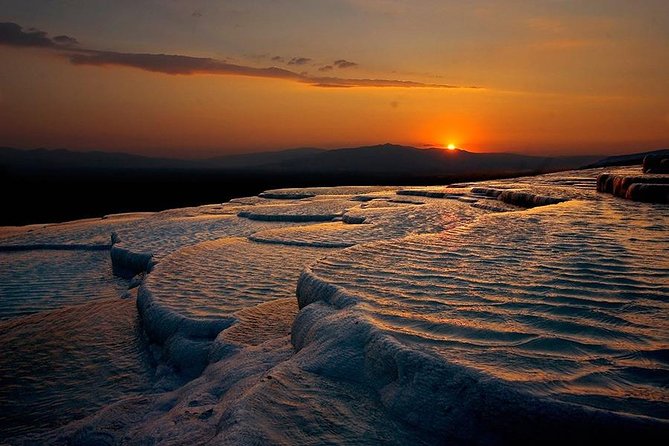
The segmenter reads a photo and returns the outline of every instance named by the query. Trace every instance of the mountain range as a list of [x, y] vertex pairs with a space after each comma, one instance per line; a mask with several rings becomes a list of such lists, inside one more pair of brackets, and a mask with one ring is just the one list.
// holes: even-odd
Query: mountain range
[[31, 150], [0, 148], [0, 188], [6, 192], [3, 197], [3, 211], [0, 215], [0, 225], [13, 225], [74, 220], [122, 212], [153, 211], [227, 201], [234, 197], [252, 196], [268, 189], [336, 185], [397, 184], [432, 185], [576, 168], [590, 164], [600, 166], [623, 163], [633, 164], [641, 162], [645, 153], [614, 157], [602, 160], [600, 156], [547, 157], [502, 153], [475, 153], [462, 150], [426, 149], [388, 144], [373, 146], [328, 150], [309, 148], [225, 156], [196, 160], [157, 158], [121, 153], [37, 149]]
[[[197, 169], [246, 171], [291, 174], [307, 173], [312, 174], [324, 173], [331, 174], [415, 175], [420, 176], [459, 174], [467, 172], [488, 173], [503, 173], [544, 172], [577, 168], [598, 162], [602, 156], [574, 156], [558, 157], [536, 156], [508, 153], [476, 153], [460, 149], [450, 150], [439, 148], [420, 148], [390, 144], [336, 149], [301, 148], [279, 151], [229, 155], [205, 159], [180, 159], [149, 157], [124, 153], [94, 151], [80, 152], [63, 149], [41, 149], [27, 150], [4, 147], [0, 149], [0, 169], [16, 172], [25, 171], [90, 170], [146, 169], [159, 170], [190, 170]], [[643, 154], [626, 158], [636, 160]]]

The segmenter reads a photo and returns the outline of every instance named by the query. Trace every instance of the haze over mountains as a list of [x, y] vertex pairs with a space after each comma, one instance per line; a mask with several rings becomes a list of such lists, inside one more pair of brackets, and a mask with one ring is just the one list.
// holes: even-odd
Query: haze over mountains
[[269, 152], [230, 155], [198, 160], [189, 160], [148, 157], [123, 153], [98, 152], [77, 152], [63, 149], [51, 150], [44, 149], [26, 150], [0, 147], [0, 167], [12, 171], [36, 170], [40, 171], [94, 169], [188, 169], [251, 170], [272, 173], [339, 173], [405, 175], [438, 175], [467, 173], [551, 171], [581, 167], [599, 160], [600, 156], [545, 157], [508, 153], [476, 153], [458, 149], [449, 151], [441, 148], [419, 148], [389, 144], [328, 150], [314, 148], [303, 148]]

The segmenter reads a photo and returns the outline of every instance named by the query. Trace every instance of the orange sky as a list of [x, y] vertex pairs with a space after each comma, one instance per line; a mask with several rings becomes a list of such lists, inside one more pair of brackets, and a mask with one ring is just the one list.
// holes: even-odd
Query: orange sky
[[[454, 144], [472, 150], [557, 154], [629, 152], [669, 146], [669, 3], [664, 1], [554, 1], [465, 2], [381, 0], [268, 1], [188, 2], [188, 6], [169, 1], [105, 2], [94, 0], [76, 6], [33, 0], [7, 1], [0, 31], [0, 145], [29, 148], [40, 147], [113, 150], [145, 154], [189, 157], [306, 146], [339, 147], [389, 142], [419, 146]], [[56, 36], [76, 37], [77, 42]]]

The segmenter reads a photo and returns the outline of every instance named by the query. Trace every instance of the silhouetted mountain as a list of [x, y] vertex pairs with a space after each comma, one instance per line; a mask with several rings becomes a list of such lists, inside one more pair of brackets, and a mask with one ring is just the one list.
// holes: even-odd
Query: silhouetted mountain
[[94, 152], [76, 152], [65, 150], [47, 150], [43, 149], [27, 150], [0, 148], [0, 168], [16, 171], [33, 170], [39, 171], [120, 169], [247, 170], [286, 174], [308, 174], [403, 175], [411, 176], [444, 175], [470, 173], [516, 173], [553, 171], [580, 167], [597, 159], [592, 156], [564, 157], [544, 157], [505, 153], [475, 153], [462, 150], [448, 150], [437, 148], [420, 149], [413, 147], [385, 144], [372, 146], [326, 150], [314, 148], [305, 148], [280, 151], [221, 156], [202, 160], [183, 160], [164, 158], [156, 158], [120, 153]]
[[187, 167], [192, 162], [173, 159], [148, 157], [124, 153], [95, 151], [89, 152], [79, 152], [62, 149], [41, 149], [25, 150], [3, 147], [0, 150], [0, 168], [15, 170], [60, 170], [64, 169], [72, 170], [109, 169], [157, 169]]
[[660, 149], [658, 150], [650, 151], [624, 155], [611, 156], [597, 161], [584, 167], [585, 168], [605, 167], [616, 166], [623, 166], [641, 164], [643, 163], [643, 159], [648, 155], [662, 155], [669, 156], [669, 149]]
[[24, 150], [0, 148], [0, 188], [5, 192], [0, 225], [63, 221], [121, 212], [158, 210], [226, 201], [234, 197], [255, 195], [264, 190], [288, 187], [389, 184], [398, 185], [429, 185], [497, 178], [534, 172], [573, 168], [596, 161], [599, 157], [541, 157], [503, 153], [473, 153], [462, 150], [424, 149], [387, 144], [375, 146], [330, 150], [304, 149], [224, 156], [202, 160], [184, 160], [146, 157], [122, 153], [78, 152], [63, 150]]
[[465, 172], [512, 172], [516, 173], [559, 170], [579, 167], [598, 158], [591, 156], [567, 157], [541, 157], [507, 153], [474, 153], [459, 149], [449, 150], [438, 148], [419, 149], [412, 147], [389, 144], [331, 150], [293, 160], [289, 163], [280, 163], [263, 167], [270, 170], [316, 173], [315, 172], [331, 173], [335, 172], [350, 173], [430, 175], [459, 174]]
[[226, 168], [252, 168], [277, 163], [291, 162], [291, 161], [325, 152], [325, 149], [313, 148], [298, 148], [279, 151], [265, 152], [242, 154], [228, 155], [210, 158], [204, 162], [211, 167]]
[[87, 152], [72, 151], [64, 149], [41, 149], [25, 150], [3, 147], [0, 150], [0, 167], [10, 168], [14, 170], [34, 170], [129, 169], [247, 169], [272, 164], [284, 162], [324, 152], [324, 149], [310, 148], [301, 148], [278, 151], [228, 155], [198, 160], [163, 158], [149, 157], [124, 153], [95, 151]]

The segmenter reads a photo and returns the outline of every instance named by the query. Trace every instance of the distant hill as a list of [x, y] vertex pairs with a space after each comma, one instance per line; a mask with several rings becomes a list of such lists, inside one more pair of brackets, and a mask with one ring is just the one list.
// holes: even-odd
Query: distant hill
[[354, 173], [421, 175], [461, 174], [465, 172], [487, 173], [492, 172], [516, 172], [553, 171], [580, 167], [586, 163], [594, 161], [597, 157], [590, 156], [568, 157], [541, 157], [508, 153], [474, 153], [459, 149], [449, 150], [438, 148], [421, 149], [413, 147], [388, 144], [371, 146], [339, 149], [321, 152], [287, 162], [262, 166], [267, 169], [285, 171], [316, 173], [320, 172], [327, 173], [337, 172]]
[[607, 157], [585, 166], [584, 168], [608, 167], [617, 166], [624, 166], [642, 164], [646, 155], [661, 155], [669, 156], [669, 149], [660, 149], [658, 150], [650, 151], [624, 155], [620, 155]]
[[211, 167], [243, 169], [252, 168], [281, 163], [287, 163], [296, 160], [320, 154], [327, 151], [325, 149], [313, 148], [298, 148], [279, 151], [242, 154], [228, 155], [217, 157], [207, 159], [203, 162]]
[[246, 169], [290, 161], [296, 159], [317, 154], [326, 150], [315, 148], [302, 148], [279, 151], [228, 155], [197, 160], [150, 157], [125, 153], [94, 151], [86, 152], [72, 151], [65, 149], [40, 149], [26, 150], [4, 147], [0, 147], [0, 167], [17, 170], [106, 169]]
[[565, 157], [548, 157], [503, 153], [475, 153], [458, 149], [450, 151], [438, 148], [421, 149], [413, 147], [388, 144], [329, 150], [313, 148], [304, 148], [279, 151], [220, 156], [203, 160], [184, 160], [164, 158], [155, 158], [122, 153], [98, 152], [78, 152], [61, 149], [55, 150], [38, 149], [28, 150], [0, 148], [0, 169], [16, 172], [27, 171], [150, 169], [160, 170], [168, 169], [191, 170], [195, 169], [218, 170], [249, 170], [285, 174], [329, 174], [435, 176], [469, 173], [518, 173], [572, 169], [596, 161], [599, 157], [587, 156]]
[[548, 157], [501, 153], [473, 153], [462, 150], [426, 149], [388, 144], [328, 150], [308, 148], [238, 155], [229, 155], [201, 160], [184, 160], [148, 157], [123, 153], [93, 152], [80, 152], [65, 150], [27, 150], [0, 148], [0, 188], [6, 192], [3, 197], [3, 211], [0, 215], [0, 225], [64, 221], [122, 212], [151, 211], [227, 201], [231, 198], [256, 195], [264, 190], [291, 187], [396, 184], [432, 185], [460, 181], [469, 181], [575, 168], [596, 162], [601, 157]]
[[23, 171], [25, 170], [38, 171], [97, 169], [154, 169], [177, 168], [182, 167], [190, 162], [172, 159], [148, 157], [124, 153], [95, 151], [87, 152], [80, 152], [63, 149], [41, 149], [25, 150], [3, 147], [0, 150], [0, 168]]

